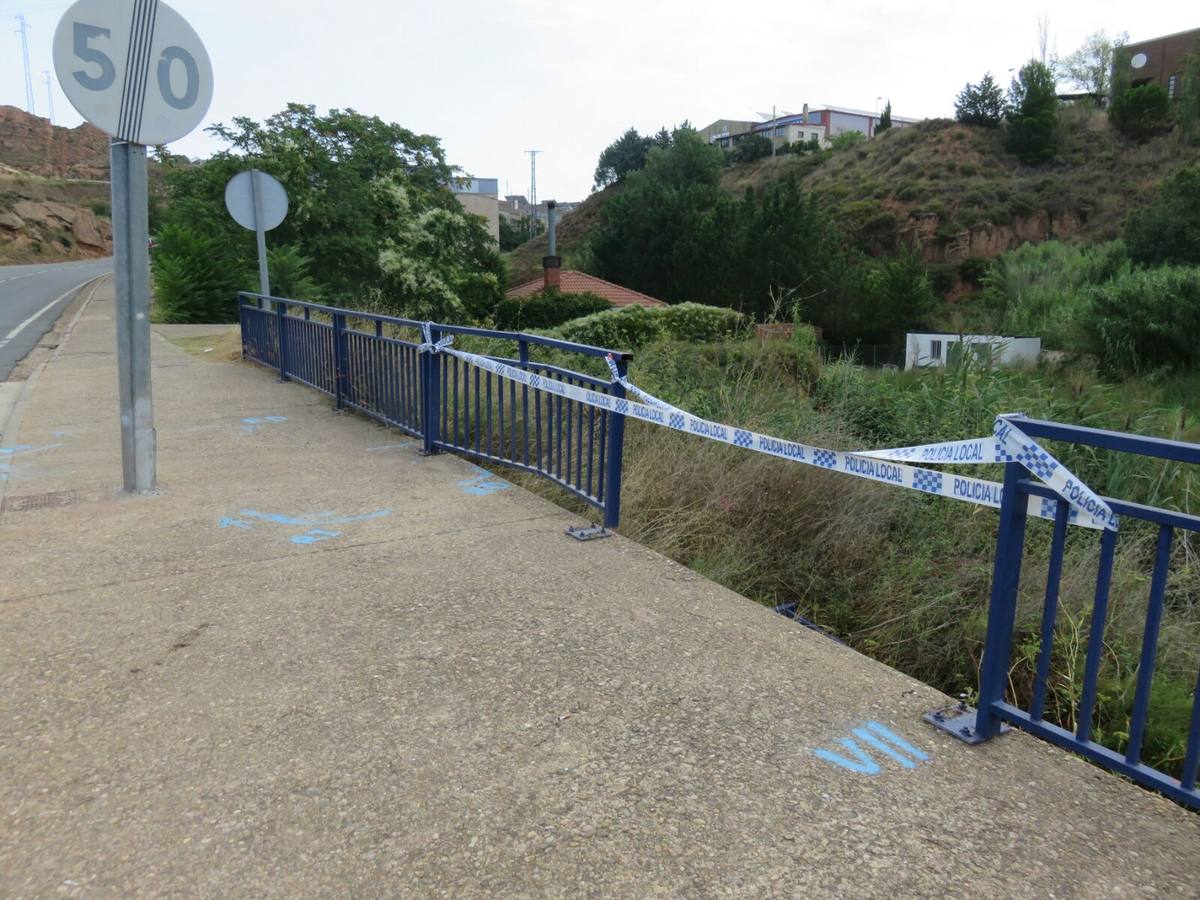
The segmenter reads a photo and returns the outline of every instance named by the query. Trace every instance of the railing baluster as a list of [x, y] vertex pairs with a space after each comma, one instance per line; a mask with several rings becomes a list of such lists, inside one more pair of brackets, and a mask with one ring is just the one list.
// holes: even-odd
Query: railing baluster
[[575, 476], [574, 484], [576, 488], [581, 489], [583, 485], [583, 416], [584, 404], [575, 403], [576, 420], [576, 453]]
[[[619, 520], [621, 493], [620, 489], [623, 463], [623, 443], [625, 424], [625, 416], [614, 413], [608, 413], [612, 418], [609, 440], [608, 453], [604, 468], [608, 469], [607, 486], [604, 502], [604, 518], [603, 523], [605, 528], [615, 528]], [[614, 381], [610, 387], [610, 393], [617, 398], [624, 398], [627, 392], [619, 381]], [[624, 377], [627, 373], [629, 360], [622, 358], [617, 361], [618, 377]]]
[[506, 458], [513, 462], [517, 462], [519, 458], [518, 442], [516, 426], [517, 426], [516, 415], [516, 382], [509, 380], [509, 414], [510, 418], [509, 429], [510, 446], [507, 451]]
[[491, 456], [493, 450], [492, 413], [492, 384], [493, 376], [491, 372], [485, 373], [486, 395], [485, 409], [486, 423], [487, 456]]
[[1078, 715], [1076, 737], [1081, 742], [1086, 742], [1090, 739], [1094, 709], [1097, 692], [1099, 670], [1104, 650], [1103, 637], [1106, 621], [1116, 541], [1116, 532], [1106, 529], [1101, 536], [1101, 551], [1085, 667], [1083, 688]]
[[[522, 399], [523, 451], [524, 464], [528, 467], [530, 463], [529, 440], [529, 412], [528, 397], [529, 387], [523, 383], [521, 387]], [[529, 354], [527, 341], [518, 341], [518, 353], [521, 369], [528, 370]]]
[[1126, 761], [1133, 766], [1139, 762], [1150, 700], [1157, 646], [1163, 610], [1173, 538], [1173, 530], [1164, 524], [1159, 531], [1155, 565], [1152, 576], [1133, 711], [1126, 756]]
[[1016, 603], [1023, 552], [1027, 511], [1026, 498], [1018, 489], [1018, 483], [1026, 471], [1020, 463], [1010, 462], [1005, 467], [997, 545], [989, 607], [987, 631], [980, 676], [980, 687], [975, 732], [982, 740], [994, 738], [999, 733], [1001, 722], [994, 709], [996, 703], [1004, 701], [1011, 650]]
[[595, 431], [596, 407], [588, 406], [588, 415], [589, 419], [588, 423], [587, 454], [587, 472], [586, 493], [590, 496], [594, 496], [593, 491], [593, 473], [595, 454]]
[[503, 379], [497, 377], [497, 402], [498, 406], [497, 413], [499, 437], [499, 445], [494, 455], [502, 458], [506, 456], [505, 445], [505, 385]]
[[1200, 766], [1200, 675], [1198, 675], [1195, 689], [1193, 693], [1193, 705], [1189, 733], [1182, 772], [1181, 785], [1184, 790], [1193, 790], [1196, 786], [1197, 777]]
[[460, 361], [457, 357], [453, 357], [453, 408], [454, 430], [454, 443], [456, 447], [462, 447], [460, 436], [459, 401], [459, 377]]
[[[563, 479], [568, 485], [571, 481], [572, 463], [573, 411], [574, 401], [563, 401], [563, 413], [565, 420], [565, 445], [566, 455]], [[569, 378], [563, 378], [566, 384], [574, 386], [574, 381]]]
[[1041, 626], [1041, 640], [1033, 698], [1030, 711], [1031, 717], [1036, 721], [1042, 719], [1053, 649], [1053, 644], [1066, 535], [1069, 521], [1070, 506], [1065, 500], [1058, 500], [1055, 507], [1054, 527]]
[[535, 390], [534, 398], [535, 425], [534, 430], [536, 446], [536, 466], [539, 471], [545, 471], [545, 467], [543, 457], [543, 431], [542, 418], [543, 398], [547, 395], [543, 391]]
[[474, 420], [473, 424], [474, 450], [478, 456], [480, 449], [480, 381], [481, 371], [478, 367], [474, 367]]

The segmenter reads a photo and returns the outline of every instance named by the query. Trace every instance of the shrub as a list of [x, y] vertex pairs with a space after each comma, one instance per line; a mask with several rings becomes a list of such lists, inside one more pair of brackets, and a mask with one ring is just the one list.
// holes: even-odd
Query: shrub
[[91, 200], [87, 205], [96, 216], [107, 218], [111, 218], [111, 205], [109, 201], [101, 200]]
[[1091, 288], [1085, 326], [1094, 350], [1101, 355], [1101, 367], [1112, 375], [1125, 375], [1162, 369], [1190, 369], [1200, 365], [1200, 345], [1195, 338], [1200, 332], [1200, 267], [1165, 266], [1155, 269], [1129, 271], [1107, 283]]
[[1149, 265], [1163, 263], [1200, 264], [1200, 165], [1179, 171], [1162, 182], [1155, 200], [1149, 205], [1130, 214], [1125, 226], [1125, 239], [1131, 258], [1136, 262]]
[[498, 330], [512, 331], [554, 328], [569, 321], [610, 309], [611, 303], [591, 292], [576, 294], [549, 292], [540, 292], [531, 296], [520, 298], [506, 298], [498, 304], [495, 314], [495, 325]]
[[310, 273], [311, 261], [296, 244], [285, 244], [268, 248], [268, 265], [272, 295], [280, 297], [316, 302], [322, 299], [323, 291]]
[[567, 323], [555, 330], [554, 335], [570, 341], [623, 350], [636, 349], [661, 339], [706, 343], [721, 340], [734, 334], [745, 325], [745, 316], [733, 310], [690, 303], [685, 303], [667, 307], [649, 308], [637, 305], [596, 313]]
[[989, 261], [981, 257], [968, 257], [959, 264], [958, 271], [959, 276], [964, 283], [976, 286], [982, 285], [984, 277], [989, 267]]
[[731, 163], [749, 163], [771, 155], [773, 150], [772, 141], [766, 136], [759, 134], [751, 134], [738, 141], [728, 156]]
[[240, 266], [224, 240], [201, 235], [181, 225], [167, 225], [157, 235], [158, 248], [152, 256], [152, 268], [155, 292], [155, 315], [158, 321], [174, 323], [209, 323], [237, 321], [237, 291], [242, 285], [250, 282], [252, 278]]
[[845, 131], [831, 138], [831, 149], [836, 152], [840, 152], [851, 149], [863, 143], [867, 140], [866, 136], [860, 132], [856, 131]]
[[731, 337], [746, 326], [745, 316], [735, 310], [692, 303], [682, 303], [658, 310], [665, 336], [675, 340], [703, 343], [718, 341]]
[[1136, 140], [1145, 140], [1168, 125], [1170, 102], [1166, 89], [1158, 84], [1146, 84], [1126, 90], [1112, 100], [1108, 112], [1110, 121], [1116, 129], [1126, 136]]
[[1128, 268], [1123, 245], [1117, 243], [1082, 249], [1056, 241], [1049, 241], [1039, 244], [1026, 244], [997, 258], [981, 277], [984, 287], [983, 304], [993, 310], [992, 328], [1006, 334], [1030, 334], [1040, 336], [1048, 349], [1079, 351], [1086, 348], [1087, 342], [1082, 333], [1082, 326], [1088, 315], [1087, 287], [1105, 282]]

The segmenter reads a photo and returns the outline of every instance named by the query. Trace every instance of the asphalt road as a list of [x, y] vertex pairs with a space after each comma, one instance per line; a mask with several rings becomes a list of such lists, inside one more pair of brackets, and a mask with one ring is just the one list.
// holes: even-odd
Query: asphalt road
[[98, 275], [113, 271], [111, 258], [53, 264], [41, 264], [0, 267], [0, 381], [7, 379], [15, 365], [31, 351], [67, 306], [77, 288]]

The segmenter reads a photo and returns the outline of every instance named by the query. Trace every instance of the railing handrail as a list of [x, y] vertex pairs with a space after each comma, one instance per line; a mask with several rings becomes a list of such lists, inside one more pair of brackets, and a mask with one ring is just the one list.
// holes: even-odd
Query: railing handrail
[[1059, 423], [1019, 416], [1014, 416], [1009, 420], [1029, 436], [1124, 452], [1132, 453], [1191, 464], [1200, 465], [1200, 445], [1168, 439], [1145, 436]]
[[[1200, 532], [1200, 516], [1109, 497], [1100, 495], [1103, 500], [1119, 515], [1192, 531]], [[1017, 483], [1018, 489], [1025, 493], [1056, 501], [1062, 499], [1054, 489], [1028, 478], [1022, 478]]]
[[338, 307], [247, 291], [238, 291], [239, 298], [280, 303], [350, 317], [419, 329], [428, 324], [443, 334], [457, 334], [522, 342], [599, 358], [610, 356], [618, 360], [632, 360], [632, 352], [606, 348], [521, 332], [508, 332], [471, 326], [453, 325], [407, 319], [383, 314]]

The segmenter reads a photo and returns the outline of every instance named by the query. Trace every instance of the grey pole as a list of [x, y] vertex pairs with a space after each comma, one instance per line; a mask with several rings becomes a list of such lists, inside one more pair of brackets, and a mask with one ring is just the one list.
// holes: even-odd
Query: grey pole
[[150, 370], [149, 283], [147, 150], [144, 146], [113, 139], [110, 149], [117, 343], [124, 491], [132, 493], [153, 493], [156, 487], [156, 434], [154, 428]]
[[[265, 239], [262, 192], [260, 181], [261, 173], [257, 170], [251, 170], [251, 179], [253, 196], [260, 285], [260, 293], [265, 296], [270, 296], [270, 288]], [[269, 307], [269, 301], [262, 299], [259, 306], [265, 309]]]

